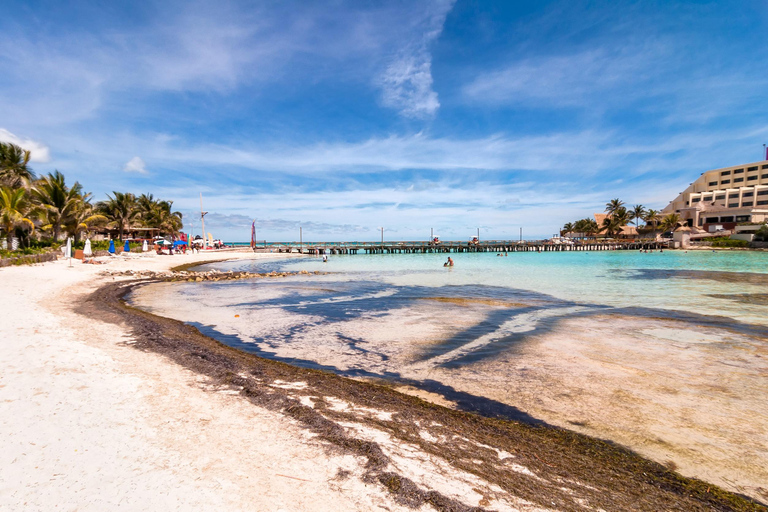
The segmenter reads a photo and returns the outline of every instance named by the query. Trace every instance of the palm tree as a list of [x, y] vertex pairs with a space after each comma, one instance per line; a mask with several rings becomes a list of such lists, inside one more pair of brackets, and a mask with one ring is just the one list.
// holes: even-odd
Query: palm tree
[[624, 205], [624, 202], [617, 198], [610, 200], [607, 204], [606, 202], [606, 207], [605, 212], [606, 212], [610, 215], [614, 214], [613, 213]]
[[125, 229], [131, 227], [131, 223], [139, 216], [140, 212], [136, 205], [136, 199], [134, 195], [130, 193], [124, 193], [113, 191], [114, 197], [107, 195], [108, 200], [97, 203], [97, 211], [108, 219], [112, 225], [118, 228], [119, 232], [119, 238], [122, 242]]
[[29, 150], [24, 150], [19, 146], [12, 143], [0, 142], [0, 186], [4, 185], [13, 188], [19, 187], [27, 184], [34, 179], [34, 174], [28, 164], [31, 154]]
[[84, 197], [82, 193], [82, 187], [77, 181], [71, 188], [66, 185], [64, 175], [57, 170], [53, 174], [49, 174], [37, 181], [32, 189], [32, 197], [38, 202], [41, 217], [46, 224], [42, 225], [42, 230], [52, 230], [52, 240], [58, 241], [62, 225], [67, 222], [69, 217], [80, 207]]
[[672, 213], [664, 217], [661, 222], [661, 227], [662, 231], [667, 231], [674, 230], [680, 222], [680, 216], [676, 213]]
[[561, 231], [561, 236], [565, 236], [566, 234], [574, 232], [574, 226], [571, 222], [567, 222], [563, 227]]
[[5, 186], [0, 188], [0, 225], [6, 233], [8, 248], [10, 250], [12, 246], [12, 242], [14, 231], [17, 227], [27, 228], [31, 231], [34, 231], [35, 225], [27, 216], [33, 208], [28, 198], [26, 189], [22, 188], [13, 189]]
[[160, 200], [155, 200], [153, 195], [142, 194], [137, 200], [137, 206], [140, 212], [140, 218], [145, 226], [159, 229], [164, 233], [174, 234], [183, 228], [182, 215], [180, 212], [172, 212], [172, 201]]
[[652, 209], [647, 210], [643, 219], [646, 223], [647, 227], [648, 226], [656, 227], [661, 219], [659, 212]]
[[108, 221], [106, 216], [96, 213], [93, 206], [90, 202], [91, 196], [90, 192], [82, 195], [82, 199], [77, 207], [68, 217], [64, 226], [67, 232], [68, 236], [73, 236], [75, 243], [79, 242], [80, 234], [83, 231], [87, 231], [94, 225], [99, 223]]
[[639, 220], [642, 219], [646, 212], [646, 211], [643, 205], [635, 205], [630, 211], [631, 217], [635, 220], [635, 224], [636, 230], [639, 226]]
[[630, 217], [630, 213], [622, 206], [621, 205], [603, 220], [603, 228], [605, 228], [606, 234], [611, 237], [622, 231], [622, 227], [628, 224]]

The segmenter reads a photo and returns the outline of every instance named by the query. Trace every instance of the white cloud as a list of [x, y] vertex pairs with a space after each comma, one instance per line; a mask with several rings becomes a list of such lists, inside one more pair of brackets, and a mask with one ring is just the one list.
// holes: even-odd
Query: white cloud
[[440, 35], [447, 14], [453, 6], [453, 1], [435, 3], [435, 9], [426, 13], [417, 32], [417, 36], [404, 47], [389, 64], [380, 79], [379, 84], [383, 91], [383, 105], [399, 110], [401, 115], [412, 118], [422, 118], [434, 115], [440, 106], [437, 93], [433, 89], [433, 78], [431, 72], [432, 60], [429, 45]]
[[[462, 89], [466, 96], [476, 101], [490, 103], [546, 103], [560, 106], [584, 104], [585, 99], [612, 89], [620, 88], [626, 94], [626, 85], [633, 84], [633, 90], [640, 92], [637, 87], [640, 82], [647, 82], [652, 73], [646, 73], [655, 65], [655, 74], [659, 73], [660, 59], [666, 51], [661, 45], [647, 48], [596, 49], [568, 55], [543, 56], [539, 58], [522, 60], [511, 64], [502, 69], [481, 74]], [[627, 100], [624, 94], [621, 99]]]
[[24, 139], [17, 136], [7, 130], [0, 128], [0, 141], [5, 142], [9, 142], [17, 145], [26, 150], [30, 150], [30, 162], [48, 163], [51, 159], [49, 147], [42, 143], [31, 139]]
[[145, 162], [139, 157], [135, 156], [124, 165], [123, 170], [124, 172], [131, 173], [147, 174], [148, 172]]

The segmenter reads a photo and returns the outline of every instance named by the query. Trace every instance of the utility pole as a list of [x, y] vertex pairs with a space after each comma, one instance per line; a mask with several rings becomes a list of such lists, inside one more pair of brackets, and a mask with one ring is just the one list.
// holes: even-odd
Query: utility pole
[[431, 242], [434, 238], [433, 228], [431, 228], [430, 241]]
[[522, 233], [523, 229], [524, 228], [520, 227], [520, 242], [522, 242]]
[[383, 247], [384, 239], [384, 227], [381, 227], [381, 243]]
[[206, 234], [204, 224], [204, 216], [209, 212], [204, 212], [203, 209], [202, 193], [200, 193], [200, 204], [202, 232], [203, 244], [203, 248], [207, 247], [206, 246]]
[[477, 231], [477, 237], [479, 243], [480, 240], [480, 229], [478, 226]]
[[300, 253], [304, 252], [303, 251], [303, 229], [300, 225]]

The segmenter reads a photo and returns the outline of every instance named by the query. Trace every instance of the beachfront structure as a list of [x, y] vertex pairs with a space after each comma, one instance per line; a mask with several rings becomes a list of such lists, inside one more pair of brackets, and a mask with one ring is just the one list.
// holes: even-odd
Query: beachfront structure
[[662, 215], [677, 213], [687, 226], [710, 233], [720, 230], [733, 230], [739, 223], [761, 223], [768, 220], [768, 160], [706, 171], [662, 210]]

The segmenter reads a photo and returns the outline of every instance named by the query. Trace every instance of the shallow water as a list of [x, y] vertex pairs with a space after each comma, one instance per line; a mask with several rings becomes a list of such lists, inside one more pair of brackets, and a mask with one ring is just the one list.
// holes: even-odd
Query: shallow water
[[768, 481], [768, 420], [763, 403], [768, 393], [768, 300], [768, 253], [744, 252], [669, 251], [649, 253], [611, 251], [584, 253], [455, 254], [453, 268], [443, 268], [446, 254], [331, 256], [328, 263], [313, 257], [269, 262], [237, 260], [212, 265], [220, 270], [322, 270], [330, 274], [256, 280], [155, 284], [139, 290], [131, 299], [139, 307], [190, 323], [226, 343], [268, 357], [351, 376], [384, 379], [438, 396], [455, 407], [531, 421], [543, 420], [623, 443], [662, 462], [671, 461], [683, 471], [760, 498], [759, 482]]

